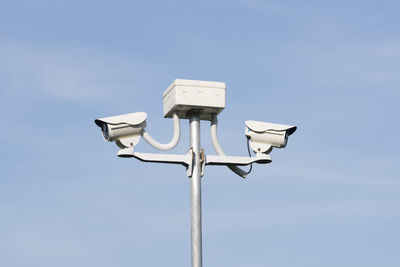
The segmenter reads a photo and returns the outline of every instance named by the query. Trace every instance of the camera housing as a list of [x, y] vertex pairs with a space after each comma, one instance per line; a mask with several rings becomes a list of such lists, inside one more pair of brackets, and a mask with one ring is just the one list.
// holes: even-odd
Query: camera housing
[[116, 141], [117, 145], [122, 148], [133, 147], [139, 142], [141, 133], [146, 126], [146, 122], [147, 114], [144, 112], [135, 112], [137, 113], [132, 113], [114, 116], [97, 119], [95, 121], [96, 125], [100, 127], [102, 131], [103, 137], [106, 141]]
[[278, 148], [283, 148], [287, 146], [288, 137], [296, 131], [297, 127], [288, 125], [256, 121], [246, 121], [245, 123], [246, 125], [245, 134], [247, 138], [251, 140], [251, 146], [252, 150], [256, 153], [270, 153], [273, 147]]

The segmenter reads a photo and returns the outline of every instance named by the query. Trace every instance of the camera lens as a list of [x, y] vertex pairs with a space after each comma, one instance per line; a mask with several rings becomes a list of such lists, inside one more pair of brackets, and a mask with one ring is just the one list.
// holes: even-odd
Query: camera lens
[[102, 130], [103, 135], [106, 140], [108, 141], [110, 137], [109, 134], [108, 125], [105, 123], [103, 123], [101, 128]]

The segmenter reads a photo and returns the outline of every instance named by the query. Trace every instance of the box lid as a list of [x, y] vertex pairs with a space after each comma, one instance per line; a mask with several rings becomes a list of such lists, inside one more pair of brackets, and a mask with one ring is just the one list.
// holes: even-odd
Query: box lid
[[226, 89], [226, 85], [225, 82], [204, 81], [196, 80], [177, 79], [175, 79], [171, 84], [165, 91], [163, 94], [163, 96], [167, 95], [174, 87], [179, 86], [198, 87], [215, 88], [222, 89]]

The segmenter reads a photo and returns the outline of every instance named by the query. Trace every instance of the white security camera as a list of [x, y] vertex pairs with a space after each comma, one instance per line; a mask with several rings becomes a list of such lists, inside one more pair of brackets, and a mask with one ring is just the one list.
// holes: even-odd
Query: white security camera
[[135, 146], [140, 140], [140, 136], [143, 130], [146, 126], [146, 120], [147, 114], [144, 112], [137, 112], [135, 113], [126, 114], [96, 119], [95, 121], [96, 125], [100, 127], [102, 131], [103, 136], [106, 141], [116, 141], [116, 144], [121, 148], [126, 148]]
[[246, 125], [245, 134], [249, 140], [250, 138], [252, 150], [256, 153], [270, 153], [273, 147], [278, 148], [283, 148], [287, 145], [288, 137], [296, 131], [297, 127], [295, 126], [255, 121], [246, 121], [245, 123]]

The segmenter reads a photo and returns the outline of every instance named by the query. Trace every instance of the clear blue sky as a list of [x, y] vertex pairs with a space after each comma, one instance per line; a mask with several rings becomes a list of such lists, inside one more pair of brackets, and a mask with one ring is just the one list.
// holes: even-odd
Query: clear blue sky
[[[398, 1], [185, 1], [122, 1], [0, 0], [0, 170], [0, 267], [190, 266], [190, 224], [189, 183], [183, 167], [148, 163], [116, 158], [117, 146], [104, 142], [93, 120], [98, 117], [140, 111], [148, 112], [148, 130], [158, 141], [168, 142], [172, 135], [172, 121], [162, 118], [162, 93], [175, 78], [220, 81], [227, 82], [227, 106], [220, 116], [219, 138], [226, 154], [245, 155], [244, 120], [258, 120], [298, 125], [298, 129], [285, 149], [272, 151], [273, 164], [256, 166], [246, 181], [222, 167], [208, 167], [203, 181], [203, 220], [204, 266], [265, 267], [356, 267], [400, 267], [400, 143], [399, 139], [400, 61], [400, 5]], [[172, 153], [184, 153], [188, 147], [188, 122], [183, 120], [181, 143]], [[205, 121], [202, 125], [202, 144], [208, 154], [214, 154], [209, 138], [208, 125]], [[136, 150], [154, 151], [142, 141]]]

